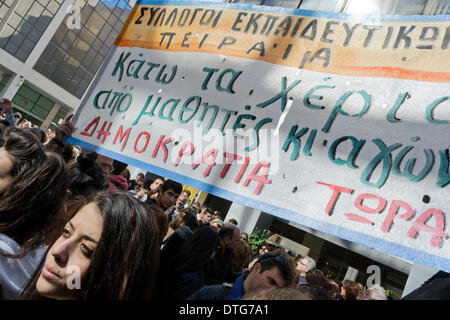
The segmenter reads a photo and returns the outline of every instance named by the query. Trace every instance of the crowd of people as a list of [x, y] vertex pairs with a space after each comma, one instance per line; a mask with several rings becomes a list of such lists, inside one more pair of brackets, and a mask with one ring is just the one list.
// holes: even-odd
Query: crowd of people
[[0, 105], [4, 115], [0, 132], [0, 299], [163, 299], [182, 300], [263, 299], [300, 300], [382, 300], [388, 298], [383, 288], [376, 286], [364, 290], [360, 284], [348, 279], [339, 284], [327, 278], [316, 266], [314, 259], [295, 255], [266, 242], [253, 253], [249, 244], [249, 234], [240, 231], [237, 220], [229, 219], [226, 223], [221, 212], [192, 200], [192, 194], [179, 183], [150, 173], [140, 173], [132, 180], [126, 163], [68, 144], [62, 136], [71, 136], [73, 129], [69, 119], [58, 127], [54, 135], [49, 135], [37, 128], [18, 126], [8, 99]]

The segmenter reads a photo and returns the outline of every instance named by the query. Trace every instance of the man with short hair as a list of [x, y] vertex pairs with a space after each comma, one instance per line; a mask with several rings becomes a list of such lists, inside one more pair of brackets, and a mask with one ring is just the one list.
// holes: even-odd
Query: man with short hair
[[130, 183], [130, 191], [134, 191], [131, 193], [136, 194], [141, 190], [144, 183], [144, 174], [142, 173], [138, 173], [136, 177], [136, 179], [131, 180]]
[[105, 176], [108, 176], [111, 172], [113, 168], [113, 159], [102, 155], [98, 153], [97, 157], [96, 162], [101, 169]]
[[135, 197], [141, 201], [146, 202], [147, 202], [147, 200], [156, 198], [161, 187], [164, 182], [163, 178], [159, 177], [152, 177], [154, 178], [146, 177], [141, 188], [138, 192], [136, 192], [132, 190], [130, 191], [133, 195]]
[[203, 287], [190, 296], [187, 300], [238, 300], [246, 294], [258, 289], [281, 288], [290, 286], [293, 279], [293, 272], [289, 264], [288, 257], [283, 252], [269, 252], [262, 256], [255, 264], [249, 273], [241, 275], [233, 284], [221, 284]]
[[182, 192], [177, 199], [174, 207], [169, 214], [169, 222], [176, 218], [181, 211], [185, 208], [187, 201], [190, 195], [190, 191], [188, 190], [183, 190]]
[[200, 212], [197, 216], [197, 220], [198, 219], [201, 226], [209, 226], [213, 213], [213, 209], [207, 206], [208, 205], [203, 205]]
[[217, 284], [225, 282], [234, 282], [236, 278], [241, 274], [235, 271], [233, 261], [235, 247], [239, 245], [240, 241], [240, 230], [232, 224], [225, 223], [219, 232], [220, 245], [217, 249], [217, 252], [213, 259], [209, 262], [205, 268], [206, 277], [205, 284], [211, 285], [212, 284]]
[[305, 284], [308, 284], [306, 277], [307, 274], [315, 271], [316, 265], [315, 260], [308, 256], [305, 256], [298, 260], [296, 269], [300, 272], [300, 276], [298, 285], [297, 286]]
[[14, 115], [14, 117], [16, 125], [18, 125], [20, 121], [22, 118], [22, 117], [21, 113], [17, 112], [15, 112]]
[[157, 196], [154, 200], [153, 198], [147, 199], [146, 203], [151, 204], [155, 204], [165, 212], [171, 207], [174, 205], [179, 195], [182, 191], [182, 185], [179, 183], [171, 180], [166, 180], [161, 186], [161, 188], [158, 192]]

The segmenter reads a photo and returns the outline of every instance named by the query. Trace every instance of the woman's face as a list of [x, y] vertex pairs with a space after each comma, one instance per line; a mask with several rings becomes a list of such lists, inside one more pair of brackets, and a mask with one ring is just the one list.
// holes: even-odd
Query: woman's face
[[63, 233], [49, 250], [45, 260], [45, 264], [36, 285], [37, 291], [42, 295], [46, 297], [63, 300], [68, 299], [76, 299], [90, 264], [92, 257], [102, 233], [103, 229], [103, 219], [99, 208], [96, 203], [92, 202], [82, 207], [72, 219], [65, 225]]
[[0, 150], [0, 190], [2, 190], [7, 186], [10, 184], [13, 179], [13, 176], [12, 178], [11, 173], [13, 166], [13, 160], [11, 156], [7, 150], [3, 147], [1, 147]]

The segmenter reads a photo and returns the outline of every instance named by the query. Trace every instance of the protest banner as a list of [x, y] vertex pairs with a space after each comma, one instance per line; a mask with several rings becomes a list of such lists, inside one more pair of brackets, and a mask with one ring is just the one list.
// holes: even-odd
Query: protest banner
[[449, 16], [360, 16], [260, 6], [204, 2], [138, 1], [74, 117], [75, 132], [70, 142], [218, 196], [383, 252], [450, 272], [450, 248], [446, 217], [450, 207], [447, 200], [450, 180], [449, 163], [450, 124], [449, 101], [450, 58], [449, 51], [450, 33]]

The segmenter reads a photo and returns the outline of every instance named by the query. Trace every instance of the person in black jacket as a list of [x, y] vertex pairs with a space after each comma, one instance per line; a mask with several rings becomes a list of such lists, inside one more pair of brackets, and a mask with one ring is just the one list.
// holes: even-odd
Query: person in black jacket
[[234, 270], [234, 265], [233, 261], [234, 255], [234, 250], [237, 245], [239, 245], [240, 239], [240, 230], [234, 225], [226, 222], [219, 232], [220, 243], [217, 254], [205, 268], [207, 278], [205, 283], [209, 285], [218, 284], [225, 282], [229, 282], [233, 283], [241, 273]]
[[423, 285], [402, 298], [402, 300], [450, 300], [450, 274], [443, 271], [439, 271], [433, 276], [424, 283]]
[[160, 280], [161, 285], [158, 288], [158, 298], [176, 300], [183, 300], [199, 289], [204, 286], [205, 275], [204, 268], [209, 261], [215, 256], [219, 242], [219, 238], [216, 232], [211, 227], [202, 227], [190, 235], [187, 241], [181, 247], [176, 255], [162, 255], [161, 273]]

